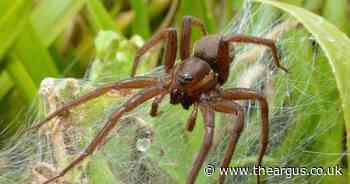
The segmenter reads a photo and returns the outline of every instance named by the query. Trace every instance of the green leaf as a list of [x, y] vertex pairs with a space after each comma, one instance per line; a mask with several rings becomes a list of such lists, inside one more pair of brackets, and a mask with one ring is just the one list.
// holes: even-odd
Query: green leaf
[[[209, 20], [211, 21], [213, 20], [208, 19], [208, 15], [205, 15], [206, 11], [204, 8], [205, 8], [204, 2], [195, 0], [187, 0], [185, 1], [181, 1], [179, 8], [178, 12], [177, 10], [177, 15], [176, 19], [177, 27], [181, 27], [182, 25], [183, 17], [186, 16], [193, 16], [205, 21], [204, 23], [207, 24]], [[202, 36], [202, 32], [198, 28], [194, 28], [192, 31], [192, 41], [194, 41], [198, 39]], [[212, 25], [205, 25], [207, 29], [209, 26], [209, 30]], [[199, 7], [197, 8], [192, 8], [194, 7]]]
[[[337, 86], [330, 67], [327, 62], [327, 58], [323, 54], [315, 53], [315, 48], [308, 38], [311, 36], [305, 29], [293, 29], [283, 34], [282, 38], [284, 54], [283, 53], [284, 61], [294, 61], [289, 63], [288, 83], [285, 75], [278, 77], [277, 82], [278, 90], [271, 101], [275, 102], [271, 107], [278, 107], [281, 103], [289, 102], [288, 106], [292, 107], [296, 107], [293, 116], [293, 120], [289, 121], [291, 127], [289, 127], [280, 145], [271, 151], [274, 159], [281, 161], [285, 159], [287, 155], [293, 152], [293, 156], [287, 160], [289, 165], [305, 165], [305, 163], [310, 163], [315, 159], [315, 155], [311, 154], [306, 154], [302, 151], [295, 151], [302, 143], [306, 139], [313, 139], [306, 145], [302, 148], [308, 151], [320, 153], [342, 153], [342, 138], [344, 131], [343, 126], [344, 124], [343, 117], [339, 115], [339, 104], [340, 98], [337, 92]], [[318, 156], [317, 162], [319, 166], [326, 167], [330, 167], [339, 162], [339, 154]], [[333, 179], [338, 179], [338, 182], [328, 182], [329, 177], [323, 177], [321, 183], [340, 183], [338, 177], [333, 177]], [[293, 89], [288, 97], [285, 97], [289, 87]], [[315, 183], [318, 178], [310, 178], [309, 183]], [[305, 102], [310, 103], [305, 106]], [[294, 40], [292, 41], [284, 41], [286, 40]]]
[[135, 17], [132, 25], [133, 31], [135, 34], [139, 34], [140, 35], [144, 38], [149, 38], [151, 34], [150, 31], [149, 19], [147, 11], [147, 7], [144, 1], [142, 0], [131, 0], [130, 3], [135, 14]]
[[305, 8], [313, 12], [319, 12], [323, 6], [323, 2], [324, 4], [323, 0], [309, 0], [305, 2], [304, 5]]
[[17, 0], [13, 1], [7, 0], [2, 0], [0, 3], [0, 41], [1, 39], [0, 48], [0, 58], [3, 58], [2, 57], [6, 51], [12, 44], [21, 31], [22, 31], [24, 23], [24, 17], [27, 16], [32, 4], [30, 0]]
[[110, 52], [117, 48], [118, 44], [118, 42], [120, 42], [122, 38], [121, 35], [115, 32], [111, 31], [102, 31], [98, 33], [98, 35], [95, 40], [95, 45], [97, 58], [105, 59], [105, 58], [109, 60], [113, 59], [113, 58], [115, 54], [114, 52]]
[[101, 30], [111, 30], [116, 31], [117, 29], [117, 27], [115, 23], [104, 7], [102, 3], [98, 0], [89, 0], [87, 3], [88, 17], [89, 21], [92, 25], [92, 27], [95, 33], [96, 33]]
[[0, 82], [1, 86], [0, 95], [0, 100], [7, 94], [14, 85], [11, 78], [8, 73], [7, 71], [2, 71], [0, 75]]
[[330, 0], [326, 0], [325, 4], [323, 8], [323, 16], [328, 20], [338, 27], [340, 29], [344, 32], [346, 28], [345, 27], [348, 21], [348, 15], [347, 11], [348, 5], [348, 1], [346, 0], [336, 0], [338, 1]]
[[89, 177], [90, 181], [91, 184], [97, 184], [101, 183], [108, 184], [117, 184], [121, 183], [119, 179], [118, 181], [113, 174], [109, 167], [108, 161], [101, 156], [102, 155], [97, 155], [94, 160], [90, 161], [88, 165], [88, 169], [87, 173]]
[[[10, 54], [15, 56], [23, 65], [27, 73], [36, 86], [38, 86], [43, 78], [48, 76], [57, 77], [59, 73], [47, 48], [63, 30], [66, 25], [71, 22], [72, 18], [81, 8], [85, 1], [86, 0], [54, 0], [52, 1], [44, 1], [38, 5], [38, 6], [33, 12], [31, 17], [20, 17], [21, 13], [25, 13], [24, 8], [14, 12], [13, 21], [22, 23], [26, 29], [19, 37], [14, 48], [14, 52]], [[13, 30], [21, 30], [19, 29], [14, 29], [15, 25], [4, 25], [5, 27], [9, 27], [9, 31], [3, 33], [13, 33]], [[1, 40], [8, 40], [6, 39], [1, 39], [3, 34], [1, 30], [0, 37]], [[28, 3], [26, 4], [22, 3], [24, 7], [28, 8]], [[1, 45], [0, 46], [0, 57], [2, 53]], [[5, 19], [0, 19], [8, 22], [9, 18]], [[3, 27], [1, 21], [0, 22], [1, 27]], [[18, 3], [23, 1], [17, 1]], [[29, 15], [25, 14], [23, 15], [27, 16]]]
[[[139, 44], [140, 41], [142, 46], [143, 41], [140, 36], [135, 36], [129, 40], [126, 40], [122, 35], [112, 31], [100, 31], [97, 36], [95, 40], [96, 57], [90, 69], [89, 74], [89, 80], [97, 82], [98, 81], [107, 81], [112, 79], [117, 80], [122, 77], [129, 76], [131, 70], [132, 62], [134, 56]], [[142, 65], [140, 69], [143, 69]]]
[[[347, 130], [350, 128], [350, 82], [349, 78], [350, 68], [350, 53], [348, 52], [350, 49], [350, 40], [345, 33], [341, 32], [338, 28], [327, 21], [321, 17], [310, 12], [304, 9], [291, 5], [283, 3], [267, 0], [254, 0], [257, 2], [261, 2], [265, 4], [268, 4], [283, 10], [291, 15], [304, 25], [307, 30], [313, 35], [316, 41], [317, 41], [327, 57], [337, 84], [337, 87], [339, 91], [342, 102], [342, 107]], [[350, 146], [349, 138], [347, 138], [347, 145]]]
[[6, 68], [6, 69], [13, 80], [14, 83], [16, 87], [24, 98], [28, 104], [32, 102], [33, 99], [36, 95], [37, 89], [29, 74], [27, 72], [25, 68], [22, 64], [19, 58], [15, 55], [10, 55], [11, 61], [7, 63]]
[[204, 12], [204, 21], [207, 27], [209, 33], [211, 33], [215, 32], [215, 22], [211, 9], [209, 8], [210, 6], [208, 0], [204, 0], [200, 2], [202, 3], [201, 4]]
[[25, 24], [26, 30], [21, 35], [15, 45], [13, 54], [17, 56], [23, 64], [29, 74], [36, 85], [38, 87], [42, 79], [49, 76], [54, 77], [58, 77], [58, 71], [50, 54], [45, 46], [41, 43], [42, 39], [37, 35], [34, 29], [28, 20], [26, 26]]
[[73, 19], [72, 19], [78, 12], [83, 6], [86, 0], [47, 0], [42, 2], [36, 8], [33, 12], [31, 18], [33, 26], [40, 37], [44, 46], [48, 47], [64, 29]]
[[24, 24], [26, 28], [19, 37], [14, 48], [12, 55], [16, 57], [22, 64], [27, 73], [29, 78], [34, 82], [35, 86], [39, 85], [42, 79], [49, 76], [53, 77], [57, 77], [59, 73], [47, 48], [71, 21], [73, 16], [81, 9], [85, 1], [86, 0], [52, 0], [50, 1], [44, 1], [38, 5], [38, 6], [33, 12], [31, 17], [20, 19], [25, 22]]
[[[183, 18], [183, 16], [189, 15], [197, 17], [201, 19], [203, 19], [204, 15], [203, 9], [202, 2], [194, 0], [188, 0], [184, 1], [181, 1], [180, 7], [179, 8], [178, 15], [177, 19], [178, 23], [181, 23]], [[199, 8], [194, 8], [194, 7], [198, 7]]]

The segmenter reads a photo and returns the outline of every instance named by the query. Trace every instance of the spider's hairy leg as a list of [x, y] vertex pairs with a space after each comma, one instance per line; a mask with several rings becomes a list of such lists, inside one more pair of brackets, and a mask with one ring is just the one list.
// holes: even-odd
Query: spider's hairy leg
[[65, 174], [76, 166], [83, 161], [83, 160], [94, 152], [98, 146], [102, 144], [109, 134], [117, 124], [118, 120], [121, 118], [124, 113], [132, 111], [132, 110], [146, 101], [158, 95], [164, 91], [164, 87], [155, 86], [157, 87], [153, 87], [147, 88], [143, 91], [140, 92], [133, 96], [126, 102], [115, 112], [112, 114], [109, 120], [85, 149], [81, 154], [66, 167], [56, 176], [51, 178], [43, 183], [43, 184], [47, 184], [52, 182], [65, 175]]
[[181, 60], [184, 60], [190, 56], [190, 48], [191, 40], [192, 26], [198, 26], [201, 30], [204, 35], [206, 35], [208, 34], [207, 30], [205, 26], [201, 20], [195, 17], [189, 16], [184, 16], [182, 24], [182, 32], [180, 44], [180, 56]]
[[[262, 161], [266, 151], [268, 143], [269, 126], [268, 121], [269, 123], [269, 116], [268, 103], [265, 97], [254, 90], [246, 88], [233, 88], [225, 90], [222, 97], [229, 100], [256, 100], [259, 102], [261, 113], [261, 121], [262, 125], [261, 129], [260, 142], [261, 145], [258, 158], [257, 160], [256, 167], [261, 166]], [[257, 183], [260, 183], [260, 178], [258, 173], [257, 178]]]
[[187, 121], [186, 129], [191, 132], [192, 131], [193, 131], [196, 121], [198, 110], [198, 105], [196, 102], [193, 107], [193, 109], [189, 118]]
[[217, 61], [219, 68], [218, 66], [218, 70], [219, 76], [218, 81], [220, 84], [224, 84], [227, 80], [229, 75], [230, 68], [230, 64], [232, 61], [230, 55], [229, 43], [227, 42], [222, 38], [221, 39], [219, 42], [218, 51], [217, 57], [218, 55]]
[[203, 164], [209, 152], [212, 145], [214, 133], [214, 112], [208, 104], [200, 104], [200, 109], [203, 115], [204, 123], [205, 121], [205, 126], [204, 139], [200, 150], [194, 162], [191, 170], [188, 177], [187, 178], [187, 184], [194, 184], [194, 183]]
[[281, 63], [279, 58], [277, 48], [274, 40], [257, 37], [242, 35], [235, 35], [233, 36], [229, 36], [224, 39], [226, 43], [227, 42], [246, 43], [250, 43], [254, 44], [263, 45], [270, 48], [271, 49], [274, 63], [277, 67], [283, 70], [287, 73], [288, 73], [288, 69], [281, 65], [280, 63]]
[[136, 73], [137, 68], [141, 60], [140, 60], [143, 55], [150, 49], [156, 45], [161, 41], [165, 39], [167, 39], [166, 51], [165, 56], [165, 69], [167, 73], [171, 73], [170, 72], [176, 60], [177, 46], [177, 32], [175, 28], [166, 28], [158, 32], [141, 48], [137, 51], [134, 61], [131, 74], [131, 77], [134, 77]]
[[167, 93], [168, 92], [165, 92], [160, 95], [156, 97], [155, 98], [152, 103], [151, 110], [150, 109], [150, 114], [153, 118], [154, 117], [158, 115], [158, 109], [159, 105], [162, 101]]
[[31, 130], [37, 129], [41, 127], [55, 117], [60, 115], [65, 112], [66, 112], [75, 107], [78, 106], [83, 103], [96, 98], [103, 95], [112, 90], [129, 89], [138, 88], [142, 88], [159, 84], [159, 80], [155, 78], [151, 77], [134, 77], [136, 78], [127, 79], [103, 86], [92, 91], [82, 96], [77, 99], [72, 101], [67, 104], [64, 105], [48, 115], [45, 119], [41, 121], [36, 125], [27, 129], [24, 129], [20, 135], [27, 132]]
[[[237, 114], [238, 118], [238, 122], [234, 122], [235, 124], [233, 128], [233, 131], [230, 138], [228, 146], [225, 153], [224, 158], [221, 165], [221, 168], [227, 168], [229, 165], [235, 150], [237, 143], [242, 132], [244, 127], [244, 109], [238, 104], [232, 101], [228, 100], [218, 100], [220, 101], [215, 101], [212, 105], [215, 111], [220, 112], [233, 114]], [[219, 180], [219, 184], [223, 184], [225, 179], [225, 175], [220, 175]]]

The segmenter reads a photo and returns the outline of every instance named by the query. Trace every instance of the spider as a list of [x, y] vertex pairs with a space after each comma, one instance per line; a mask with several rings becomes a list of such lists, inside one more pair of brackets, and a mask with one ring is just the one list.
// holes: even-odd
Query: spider
[[[229, 75], [230, 65], [234, 58], [234, 54], [230, 50], [230, 43], [250, 43], [264, 45], [271, 49], [274, 63], [278, 67], [288, 73], [287, 69], [280, 65], [277, 49], [273, 40], [256, 37], [241, 35], [226, 36], [217, 34], [209, 36], [203, 22], [197, 18], [189, 16], [184, 16], [182, 24], [182, 30], [180, 44], [180, 56], [181, 62], [175, 64], [177, 49], [177, 32], [175, 28], [166, 28], [157, 33], [141, 48], [137, 52], [135, 57], [131, 74], [131, 78], [119, 81], [96, 89], [83, 96], [64, 105], [53, 112], [35, 126], [31, 128], [38, 128], [42, 126], [50, 120], [67, 112], [71, 109], [92, 99], [96, 98], [112, 90], [146, 88], [135, 94], [112, 114], [107, 122], [81, 154], [55, 176], [44, 182], [44, 184], [50, 183], [65, 175], [69, 171], [75, 167], [96, 150], [99, 146], [103, 145], [106, 138], [122, 116], [124, 114], [133, 110], [140, 105], [153, 98], [153, 102], [151, 106], [150, 115], [157, 116], [158, 106], [168, 93], [170, 96], [170, 103], [175, 105], [180, 103], [184, 109], [188, 109], [193, 105], [193, 109], [187, 123], [186, 130], [192, 131], [195, 125], [198, 109], [202, 112], [205, 128], [202, 145], [194, 161], [186, 182], [188, 184], [194, 183], [212, 145], [214, 130], [214, 112], [230, 113], [238, 116], [238, 120], [234, 126], [220, 167], [228, 167], [236, 147], [239, 138], [244, 127], [244, 108], [234, 100], [254, 100], [258, 101], [261, 109], [262, 126], [261, 131], [259, 155], [257, 159], [256, 165], [260, 166], [268, 144], [268, 103], [265, 97], [257, 91], [246, 88], [239, 88], [223, 89], [222, 86], [227, 80]], [[161, 78], [153, 77], [135, 77], [136, 70], [140, 62], [141, 57], [150, 49], [163, 40], [166, 40], [165, 61], [164, 61], [166, 76]], [[191, 44], [191, 33], [193, 25], [200, 29], [204, 36], [195, 42], [193, 56], [190, 52]], [[220, 184], [224, 183], [225, 175], [220, 175], [219, 180]], [[260, 182], [259, 175], [257, 175], [257, 183]]]

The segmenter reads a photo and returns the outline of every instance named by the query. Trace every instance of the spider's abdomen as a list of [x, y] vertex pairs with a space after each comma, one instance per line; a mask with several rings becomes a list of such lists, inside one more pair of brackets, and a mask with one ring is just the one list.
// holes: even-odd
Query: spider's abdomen
[[217, 35], [208, 35], [210, 36], [205, 36], [203, 37], [199, 40], [195, 42], [194, 49], [194, 56], [201, 58], [203, 60], [208, 62], [209, 63], [215, 63], [216, 61], [218, 48], [219, 42], [222, 37], [223, 36]]
[[[199, 40], [195, 42], [194, 51], [194, 56], [200, 58], [208, 63], [215, 72], [217, 72], [219, 66], [217, 65], [218, 51], [219, 43], [222, 38], [222, 36], [220, 35], [208, 35], [210, 36], [205, 36], [203, 37]], [[233, 58], [232, 56], [230, 60], [232, 63]], [[233, 56], [233, 53], [229, 55]]]

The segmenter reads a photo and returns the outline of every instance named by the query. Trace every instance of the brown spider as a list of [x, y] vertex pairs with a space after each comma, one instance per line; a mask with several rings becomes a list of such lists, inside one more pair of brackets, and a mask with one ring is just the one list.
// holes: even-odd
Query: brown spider
[[[131, 111], [148, 100], [154, 98], [151, 108], [150, 115], [156, 117], [158, 107], [165, 95], [170, 94], [170, 104], [181, 104], [185, 110], [193, 105], [193, 110], [187, 122], [187, 130], [192, 131], [194, 127], [199, 107], [203, 115], [205, 124], [204, 141], [189, 173], [186, 183], [193, 184], [204, 161], [212, 145], [214, 129], [214, 111], [218, 112], [234, 114], [238, 116], [238, 121], [234, 126], [224, 158], [220, 167], [228, 167], [232, 157], [238, 140], [244, 126], [244, 110], [239, 104], [234, 102], [234, 100], [256, 100], [260, 103], [262, 124], [259, 156], [256, 165], [260, 166], [268, 144], [268, 103], [264, 96], [254, 90], [245, 88], [233, 88], [224, 90], [221, 86], [225, 83], [229, 75], [230, 63], [233, 61], [234, 55], [230, 54], [230, 43], [235, 42], [259, 44], [267, 46], [271, 49], [274, 62], [277, 66], [287, 72], [287, 69], [280, 65], [276, 47], [273, 40], [255, 37], [240, 35], [227, 36], [219, 35], [207, 35], [207, 31], [202, 22], [197, 18], [186, 16], [183, 20], [183, 24], [180, 45], [180, 57], [182, 62], [175, 64], [177, 49], [177, 33], [175, 28], [167, 28], [154, 35], [137, 53], [133, 65], [132, 74], [130, 79], [123, 80], [98, 88], [87, 94], [65, 105], [48, 115], [48, 117], [32, 128], [39, 128], [50, 120], [89, 100], [96, 98], [112, 90], [146, 88], [133, 96], [111, 115], [108, 121], [82, 153], [66, 167], [56, 176], [49, 179], [44, 184], [50, 183], [63, 176], [70, 170], [81, 162], [95, 151], [98, 146], [102, 145], [109, 134], [123, 114]], [[141, 57], [151, 48], [161, 41], [167, 39], [165, 57], [165, 71], [167, 75], [163, 78], [149, 77], [134, 77]], [[190, 47], [192, 26], [198, 26], [205, 36], [195, 43], [194, 50], [194, 55], [190, 57]], [[224, 183], [225, 175], [219, 176], [219, 183]], [[259, 183], [259, 174], [256, 181]]]

